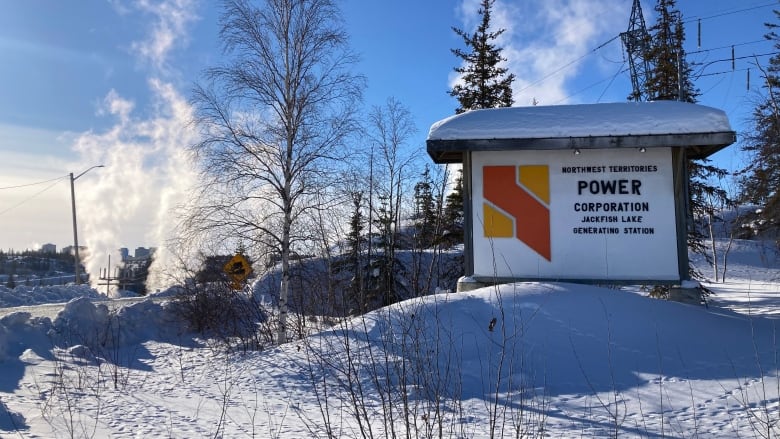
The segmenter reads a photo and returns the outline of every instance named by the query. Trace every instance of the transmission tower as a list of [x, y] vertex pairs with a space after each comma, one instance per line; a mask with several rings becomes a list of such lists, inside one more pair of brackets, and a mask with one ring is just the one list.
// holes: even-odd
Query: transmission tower
[[632, 86], [633, 90], [628, 99], [635, 101], [646, 101], [648, 97], [646, 91], [645, 83], [646, 84], [650, 68], [647, 54], [649, 50], [650, 36], [647, 30], [643, 16], [640, 0], [634, 0], [628, 28], [626, 32], [620, 34], [621, 40], [625, 48], [629, 64]]

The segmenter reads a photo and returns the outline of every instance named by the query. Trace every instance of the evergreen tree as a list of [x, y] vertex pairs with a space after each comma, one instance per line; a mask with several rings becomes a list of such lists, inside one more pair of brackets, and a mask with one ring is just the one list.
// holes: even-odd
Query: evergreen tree
[[[769, 64], [763, 71], [765, 82], [763, 87], [765, 92], [753, 111], [751, 132], [747, 133], [742, 148], [750, 157], [748, 166], [740, 172], [740, 198], [743, 202], [754, 203], [762, 207], [753, 222], [758, 228], [757, 232], [763, 233], [768, 232], [776, 236], [780, 229], [780, 116], [778, 91], [780, 86], [780, 55], [776, 55], [769, 59]], [[776, 49], [780, 49], [780, 37], [776, 32], [779, 24], [767, 23], [768, 32], [764, 37], [773, 42]], [[780, 11], [774, 10], [776, 19], [780, 20]]]
[[10, 270], [6, 284], [6, 287], [10, 289], [14, 289], [16, 287], [16, 283], [14, 279], [16, 272], [16, 263], [12, 261], [11, 265]]
[[[683, 45], [685, 37], [681, 13], [676, 8], [676, 0], [658, 0], [655, 9], [658, 21], [649, 29], [651, 39], [647, 55], [648, 60], [653, 67], [649, 73], [646, 84], [646, 95], [652, 100], [674, 100], [695, 103], [700, 93], [695, 87], [691, 78], [692, 69], [687, 61]], [[709, 205], [716, 199], [722, 206], [729, 202], [726, 192], [721, 188], [711, 183], [713, 179], [720, 180], [728, 174], [726, 170], [715, 166], [707, 159], [691, 160], [687, 163], [689, 179], [689, 215], [687, 240], [688, 246], [692, 251], [709, 257], [703, 242], [704, 236], [702, 230], [698, 227], [696, 219], [705, 217]]]
[[496, 0], [482, 0], [478, 13], [481, 17], [481, 21], [475, 33], [469, 33], [461, 29], [453, 27], [453, 31], [462, 38], [468, 51], [457, 49], [452, 49], [452, 53], [463, 61], [464, 65], [453, 69], [462, 77], [462, 83], [455, 85], [449, 93], [458, 100], [459, 106], [455, 112], [459, 114], [468, 110], [512, 106], [513, 100], [511, 87], [515, 78], [514, 74], [508, 73], [508, 69], [499, 65], [507, 60], [501, 56], [502, 49], [494, 44], [496, 39], [506, 30], [490, 31], [491, 10]]
[[455, 180], [455, 185], [452, 191], [446, 197], [443, 215], [443, 225], [444, 233], [443, 244], [453, 245], [463, 242], [464, 234], [464, 221], [463, 186], [462, 169], [458, 169], [458, 175]]
[[[449, 93], [459, 101], [459, 107], [455, 109], [456, 114], [475, 109], [510, 107], [513, 103], [512, 84], [516, 76], [508, 72], [507, 68], [499, 65], [507, 59], [501, 56], [502, 48], [496, 46], [495, 42], [505, 29], [490, 31], [491, 12], [496, 0], [482, 0], [478, 12], [481, 19], [476, 31], [471, 34], [461, 29], [453, 27], [453, 31], [462, 38], [468, 51], [452, 48], [452, 53], [462, 61], [462, 65], [453, 69], [461, 76], [462, 82], [455, 85]], [[443, 221], [444, 229], [449, 233], [442, 239], [446, 243], [452, 245], [463, 242], [463, 202], [462, 169], [454, 190], [447, 196]]]
[[362, 232], [364, 228], [364, 217], [362, 212], [363, 192], [359, 191], [352, 194], [353, 210], [350, 220], [350, 229], [346, 237], [349, 257], [350, 262], [356, 264], [359, 257], [364, 239], [362, 236]]
[[370, 261], [370, 269], [366, 299], [368, 309], [373, 309], [391, 304], [398, 300], [395, 277], [397, 261], [395, 255], [396, 246], [395, 242], [397, 237], [395, 231], [393, 214], [388, 197], [379, 197], [381, 203], [374, 221], [377, 232], [375, 242], [378, 253], [375, 259]]
[[686, 54], [683, 47], [685, 36], [681, 13], [676, 8], [676, 0], [658, 0], [655, 9], [657, 16], [657, 21], [649, 30], [651, 40], [647, 55], [653, 68], [648, 73], [647, 81], [645, 85], [649, 100], [676, 100], [685, 102], [694, 103], [700, 94], [699, 90], [695, 88], [691, 80], [692, 69], [686, 59]]
[[349, 289], [349, 299], [352, 304], [356, 304], [358, 309], [362, 312], [366, 311], [365, 307], [364, 286], [364, 268], [361, 262], [361, 251], [365, 240], [362, 235], [364, 227], [364, 216], [362, 212], [363, 192], [358, 191], [352, 194], [353, 210], [350, 220], [350, 228], [346, 238], [347, 242], [347, 265], [353, 276], [350, 282]]
[[414, 187], [415, 212], [413, 219], [415, 222], [415, 247], [419, 249], [429, 248], [434, 242], [437, 222], [437, 207], [434, 199], [433, 188], [433, 182], [431, 178], [429, 166], [426, 164], [425, 168], [421, 176], [422, 178]]

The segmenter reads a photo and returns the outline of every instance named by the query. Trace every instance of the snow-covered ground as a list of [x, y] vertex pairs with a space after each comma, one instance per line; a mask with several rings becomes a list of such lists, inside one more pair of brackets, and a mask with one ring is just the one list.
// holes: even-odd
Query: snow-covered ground
[[[651, 299], [636, 291], [558, 283], [523, 283], [456, 294], [440, 294], [406, 301], [332, 326], [306, 338], [260, 351], [226, 352], [219, 343], [188, 334], [176, 319], [174, 305], [143, 300], [114, 312], [94, 299], [101, 296], [82, 287], [53, 291], [0, 290], [3, 306], [14, 306], [72, 299], [53, 320], [23, 312], [0, 313], [0, 437], [231, 437], [539, 437], [775, 437], [780, 435], [780, 346], [776, 325], [780, 300], [780, 265], [775, 243], [735, 241], [728, 256], [725, 283], [706, 284], [715, 292], [707, 307]], [[712, 268], [697, 257], [693, 262], [706, 276], [712, 276]]]

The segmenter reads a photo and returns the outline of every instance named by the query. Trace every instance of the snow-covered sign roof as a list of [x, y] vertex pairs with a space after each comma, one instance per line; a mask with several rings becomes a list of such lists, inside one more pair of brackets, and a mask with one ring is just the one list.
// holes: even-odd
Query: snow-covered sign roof
[[659, 101], [550, 106], [517, 107], [475, 110], [447, 118], [432, 125], [427, 140], [428, 152], [435, 161], [441, 163], [462, 161], [462, 152], [519, 149], [543, 149], [641, 147], [685, 147], [693, 158], [705, 157], [733, 143], [737, 138], [724, 111], [715, 108], [675, 101]]

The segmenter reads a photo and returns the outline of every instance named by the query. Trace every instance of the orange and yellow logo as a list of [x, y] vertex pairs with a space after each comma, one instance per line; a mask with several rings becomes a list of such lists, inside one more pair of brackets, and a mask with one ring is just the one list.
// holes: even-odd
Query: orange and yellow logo
[[550, 199], [549, 170], [547, 165], [525, 165], [521, 166], [483, 166], [483, 196], [486, 201], [483, 206], [484, 224], [484, 236], [490, 238], [516, 238], [527, 245], [537, 253], [549, 261], [551, 260], [550, 228], [550, 213], [549, 209]]

